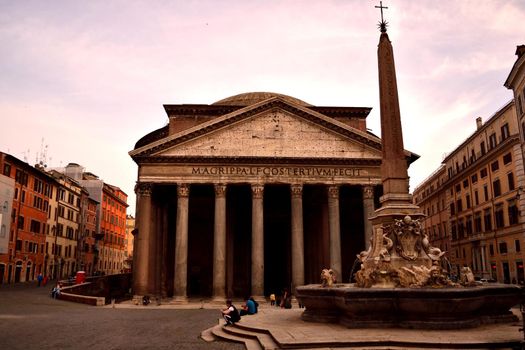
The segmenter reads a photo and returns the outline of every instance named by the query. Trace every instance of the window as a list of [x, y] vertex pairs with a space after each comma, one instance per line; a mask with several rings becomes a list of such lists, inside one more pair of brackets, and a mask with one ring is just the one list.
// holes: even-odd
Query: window
[[465, 179], [463, 182], [463, 188], [467, 188], [469, 186], [468, 179]]
[[471, 177], [471, 182], [474, 184], [477, 182], [478, 178], [477, 174], [473, 174]]
[[475, 213], [474, 226], [474, 232], [478, 233], [482, 231], [482, 223], [481, 212], [477, 212]]
[[458, 236], [459, 238], [463, 238], [465, 235], [465, 225], [463, 219], [460, 219], [458, 222]]
[[31, 220], [30, 225], [30, 232], [36, 233], [40, 233], [41, 228], [41, 224], [40, 222], [35, 220]]
[[499, 162], [496, 160], [495, 162], [491, 163], [491, 169], [493, 172], [498, 170], [499, 168]]
[[492, 230], [492, 223], [490, 209], [486, 209], [484, 212], [484, 227], [485, 231], [489, 231]]
[[62, 237], [63, 235], [63, 224], [59, 223], [57, 224], [56, 235]]
[[497, 144], [497, 140], [496, 135], [497, 134], [493, 133], [489, 136], [489, 149], [491, 149], [495, 148]]
[[520, 240], [515, 240], [515, 250], [516, 252], [520, 252], [521, 251]]
[[452, 240], [456, 240], [457, 238], [457, 228], [456, 223], [457, 222], [453, 221], [451, 223], [451, 232]]
[[466, 232], [468, 235], [472, 234], [473, 230], [472, 229], [472, 216], [468, 216], [466, 220]]
[[461, 191], [461, 186], [460, 184], [456, 184], [455, 189], [456, 193], [460, 193]]
[[15, 181], [20, 184], [26, 186], [27, 186], [28, 180], [28, 174], [19, 169], [16, 169], [15, 176]]
[[512, 160], [512, 156], [510, 152], [506, 154], [503, 157], [503, 162], [505, 165], [510, 163]]
[[475, 201], [475, 205], [479, 205], [479, 197], [477, 189], [474, 193]]
[[484, 201], [488, 201], [488, 189], [487, 185], [484, 185], [483, 190], [484, 188]]
[[506, 254], [507, 252], [507, 246], [506, 242], [500, 242], [499, 245], [499, 253], [502, 254]]
[[466, 208], [469, 209], [470, 209], [471, 206], [470, 197], [468, 194], [466, 197]]
[[489, 248], [489, 252], [491, 256], [494, 256], [494, 248], [493, 244], [490, 244]]
[[17, 239], [16, 243], [16, 247], [15, 250], [17, 251], [21, 251], [22, 249], [22, 240], [18, 239]]
[[456, 201], [457, 211], [458, 213], [462, 211], [463, 211], [462, 206], [462, 201], [463, 200], [459, 199]]
[[497, 179], [493, 182], [493, 186], [494, 196], [496, 197], [501, 195], [501, 188], [500, 181], [501, 180]]
[[7, 163], [5, 164], [4, 165], [3, 174], [8, 177], [10, 177], [11, 169], [11, 165]]
[[523, 108], [521, 100], [519, 97], [519, 95], [517, 99], [518, 104], [518, 108], [520, 116], [522, 113], [523, 115]]
[[23, 230], [24, 228], [24, 218], [23, 216], [19, 216], [18, 219], [18, 226], [17, 226], [19, 230]]
[[453, 203], [451, 203], [450, 206], [451, 215], [455, 215], [455, 204]]
[[515, 187], [513, 174], [512, 172], [507, 174], [508, 185], [509, 191], [512, 190], [514, 190]]
[[480, 171], [480, 174], [481, 178], [485, 178], [486, 177], [488, 173], [487, 174], [487, 170], [486, 168], [482, 168]]
[[504, 227], [504, 220], [503, 205], [501, 204], [497, 204], [495, 210], [495, 220], [496, 228], [500, 228]]
[[512, 225], [517, 224], [518, 222], [518, 208], [514, 199], [513, 201], [509, 202], [508, 207], [508, 212], [509, 224]]
[[508, 123], [505, 123], [502, 127], [501, 125], [502, 140], [504, 140], [508, 138], [510, 136], [509, 127]]
[[486, 152], [486, 148], [485, 143], [483, 140], [480, 144], [481, 151], [481, 155], [484, 155]]

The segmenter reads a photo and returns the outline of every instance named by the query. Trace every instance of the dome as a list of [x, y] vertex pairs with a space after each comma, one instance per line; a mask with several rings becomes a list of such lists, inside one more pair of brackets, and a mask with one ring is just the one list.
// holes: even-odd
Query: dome
[[269, 92], [252, 92], [248, 93], [244, 93], [236, 95], [223, 99], [212, 104], [213, 105], [218, 105], [241, 106], [247, 106], [275, 97], [279, 97], [289, 102], [297, 104], [303, 106], [307, 107], [311, 105], [303, 101], [293, 97], [282, 94]]

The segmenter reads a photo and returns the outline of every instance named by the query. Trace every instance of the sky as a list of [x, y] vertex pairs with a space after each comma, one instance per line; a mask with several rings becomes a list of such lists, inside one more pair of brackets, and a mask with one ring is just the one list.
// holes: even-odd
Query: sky
[[[106, 182], [119, 187], [128, 194], [129, 215], [135, 212], [134, 186], [137, 178], [137, 166], [127, 154], [142, 136], [165, 125], [168, 119], [162, 105], [187, 103], [208, 104], [244, 92], [266, 91], [287, 94], [317, 106], [341, 106], [372, 107], [366, 126], [380, 136], [379, 96], [377, 59], [379, 0], [176, 0], [48, 1], [0, 0], [0, 149], [32, 164], [43, 158], [48, 167], [62, 167], [71, 162], [80, 164]], [[485, 121], [514, 97], [503, 85], [515, 61], [515, 46], [525, 43], [525, 0], [420, 0], [384, 0], [384, 16], [389, 25], [388, 33], [394, 49], [405, 148], [422, 156], [409, 167], [411, 190], [438, 168], [444, 157], [476, 130], [476, 116]]]

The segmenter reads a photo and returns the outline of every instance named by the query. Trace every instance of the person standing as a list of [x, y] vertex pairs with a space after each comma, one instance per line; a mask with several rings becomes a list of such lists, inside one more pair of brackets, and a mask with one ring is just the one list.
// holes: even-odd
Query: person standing
[[39, 273], [37, 277], [38, 287], [40, 287], [43, 280], [43, 276], [42, 273]]

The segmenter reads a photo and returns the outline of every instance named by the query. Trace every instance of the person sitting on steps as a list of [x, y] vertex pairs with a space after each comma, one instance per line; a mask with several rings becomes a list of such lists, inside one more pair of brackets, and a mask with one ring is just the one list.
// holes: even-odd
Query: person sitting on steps
[[221, 311], [223, 317], [226, 322], [226, 326], [234, 324], [240, 320], [240, 315], [238, 311], [232, 303], [232, 299], [227, 299], [226, 304], [227, 307]]

